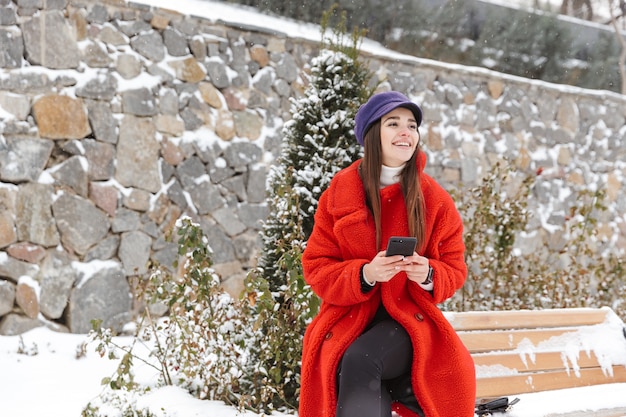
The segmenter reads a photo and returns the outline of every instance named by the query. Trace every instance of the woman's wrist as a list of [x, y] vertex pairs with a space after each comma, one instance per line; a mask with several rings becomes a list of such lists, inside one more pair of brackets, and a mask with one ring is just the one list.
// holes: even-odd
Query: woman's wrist
[[421, 285], [428, 285], [432, 283], [433, 282], [433, 278], [434, 272], [433, 268], [429, 265], [429, 268], [428, 273], [426, 278], [422, 283], [421, 281]]
[[376, 282], [370, 282], [365, 275], [364, 273], [363, 276], [363, 281], [368, 285], [372, 287], [375, 286]]
[[373, 290], [374, 286], [375, 288], [375, 283], [371, 283], [366, 279], [364, 270], [366, 265], [363, 265], [360, 270], [360, 276], [361, 290], [363, 293], [367, 293]]
[[361, 272], [361, 277], [364, 283], [370, 286], [371, 287], [375, 286], [376, 282], [377, 281], [371, 282], [367, 279], [367, 277], [365, 271], [365, 269], [368, 264], [366, 264], [362, 267]]

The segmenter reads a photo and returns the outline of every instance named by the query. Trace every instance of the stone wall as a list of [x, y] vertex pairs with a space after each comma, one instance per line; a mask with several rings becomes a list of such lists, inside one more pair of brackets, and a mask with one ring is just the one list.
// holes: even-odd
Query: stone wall
[[[0, 311], [0, 334], [18, 334], [40, 324], [77, 333], [87, 332], [94, 317], [117, 329], [130, 318], [134, 307], [130, 282], [147, 271], [150, 259], [170, 266], [176, 257], [176, 247], [164, 238], [183, 214], [201, 224], [214, 251], [215, 266], [231, 294], [239, 293], [246, 271], [254, 264], [260, 248], [258, 233], [268, 210], [265, 203], [266, 172], [279, 150], [282, 124], [289, 118], [290, 98], [302, 95], [311, 58], [317, 55], [319, 43], [260, 28], [245, 28], [117, 0], [0, 0]], [[363, 55], [375, 75], [372, 82], [404, 92], [423, 106], [425, 122], [420, 129], [429, 155], [428, 172], [444, 184], [475, 184], [496, 160], [507, 158], [522, 172], [543, 172], [530, 206], [537, 210], [531, 234], [520, 241], [522, 250], [530, 251], [540, 244], [559, 245], [559, 228], [575, 195], [563, 191], [575, 186], [606, 188], [611, 208], [600, 226], [600, 242], [626, 248], [624, 178], [626, 99], [616, 94], [568, 88], [520, 79], [474, 68], [466, 68], [364, 49]]]

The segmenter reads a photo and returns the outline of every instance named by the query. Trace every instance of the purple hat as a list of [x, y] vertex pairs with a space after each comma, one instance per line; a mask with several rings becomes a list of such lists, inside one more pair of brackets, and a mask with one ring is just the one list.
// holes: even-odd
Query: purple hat
[[364, 144], [364, 137], [371, 125], [378, 121], [382, 116], [399, 107], [403, 107], [412, 111], [418, 126], [422, 123], [422, 112], [419, 106], [411, 101], [402, 93], [395, 91], [389, 91], [375, 94], [363, 105], [359, 109], [355, 117], [355, 126], [354, 130], [357, 140], [362, 147]]

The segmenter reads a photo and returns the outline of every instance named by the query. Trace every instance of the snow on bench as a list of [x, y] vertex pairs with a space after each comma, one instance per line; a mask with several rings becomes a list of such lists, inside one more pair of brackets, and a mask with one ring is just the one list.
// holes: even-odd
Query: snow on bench
[[477, 380], [477, 398], [496, 397], [588, 386], [626, 382], [626, 326], [610, 308], [570, 308], [566, 309], [497, 311], [444, 313], [472, 355], [476, 366]]

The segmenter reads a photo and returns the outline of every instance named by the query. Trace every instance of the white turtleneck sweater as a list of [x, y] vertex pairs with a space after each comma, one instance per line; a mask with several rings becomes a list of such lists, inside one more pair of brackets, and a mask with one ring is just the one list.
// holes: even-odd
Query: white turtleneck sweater
[[406, 164], [404, 164], [398, 167], [391, 167], [384, 165], [382, 165], [380, 181], [380, 187], [382, 188], [399, 182], [400, 178], [399, 177], [400, 173]]

